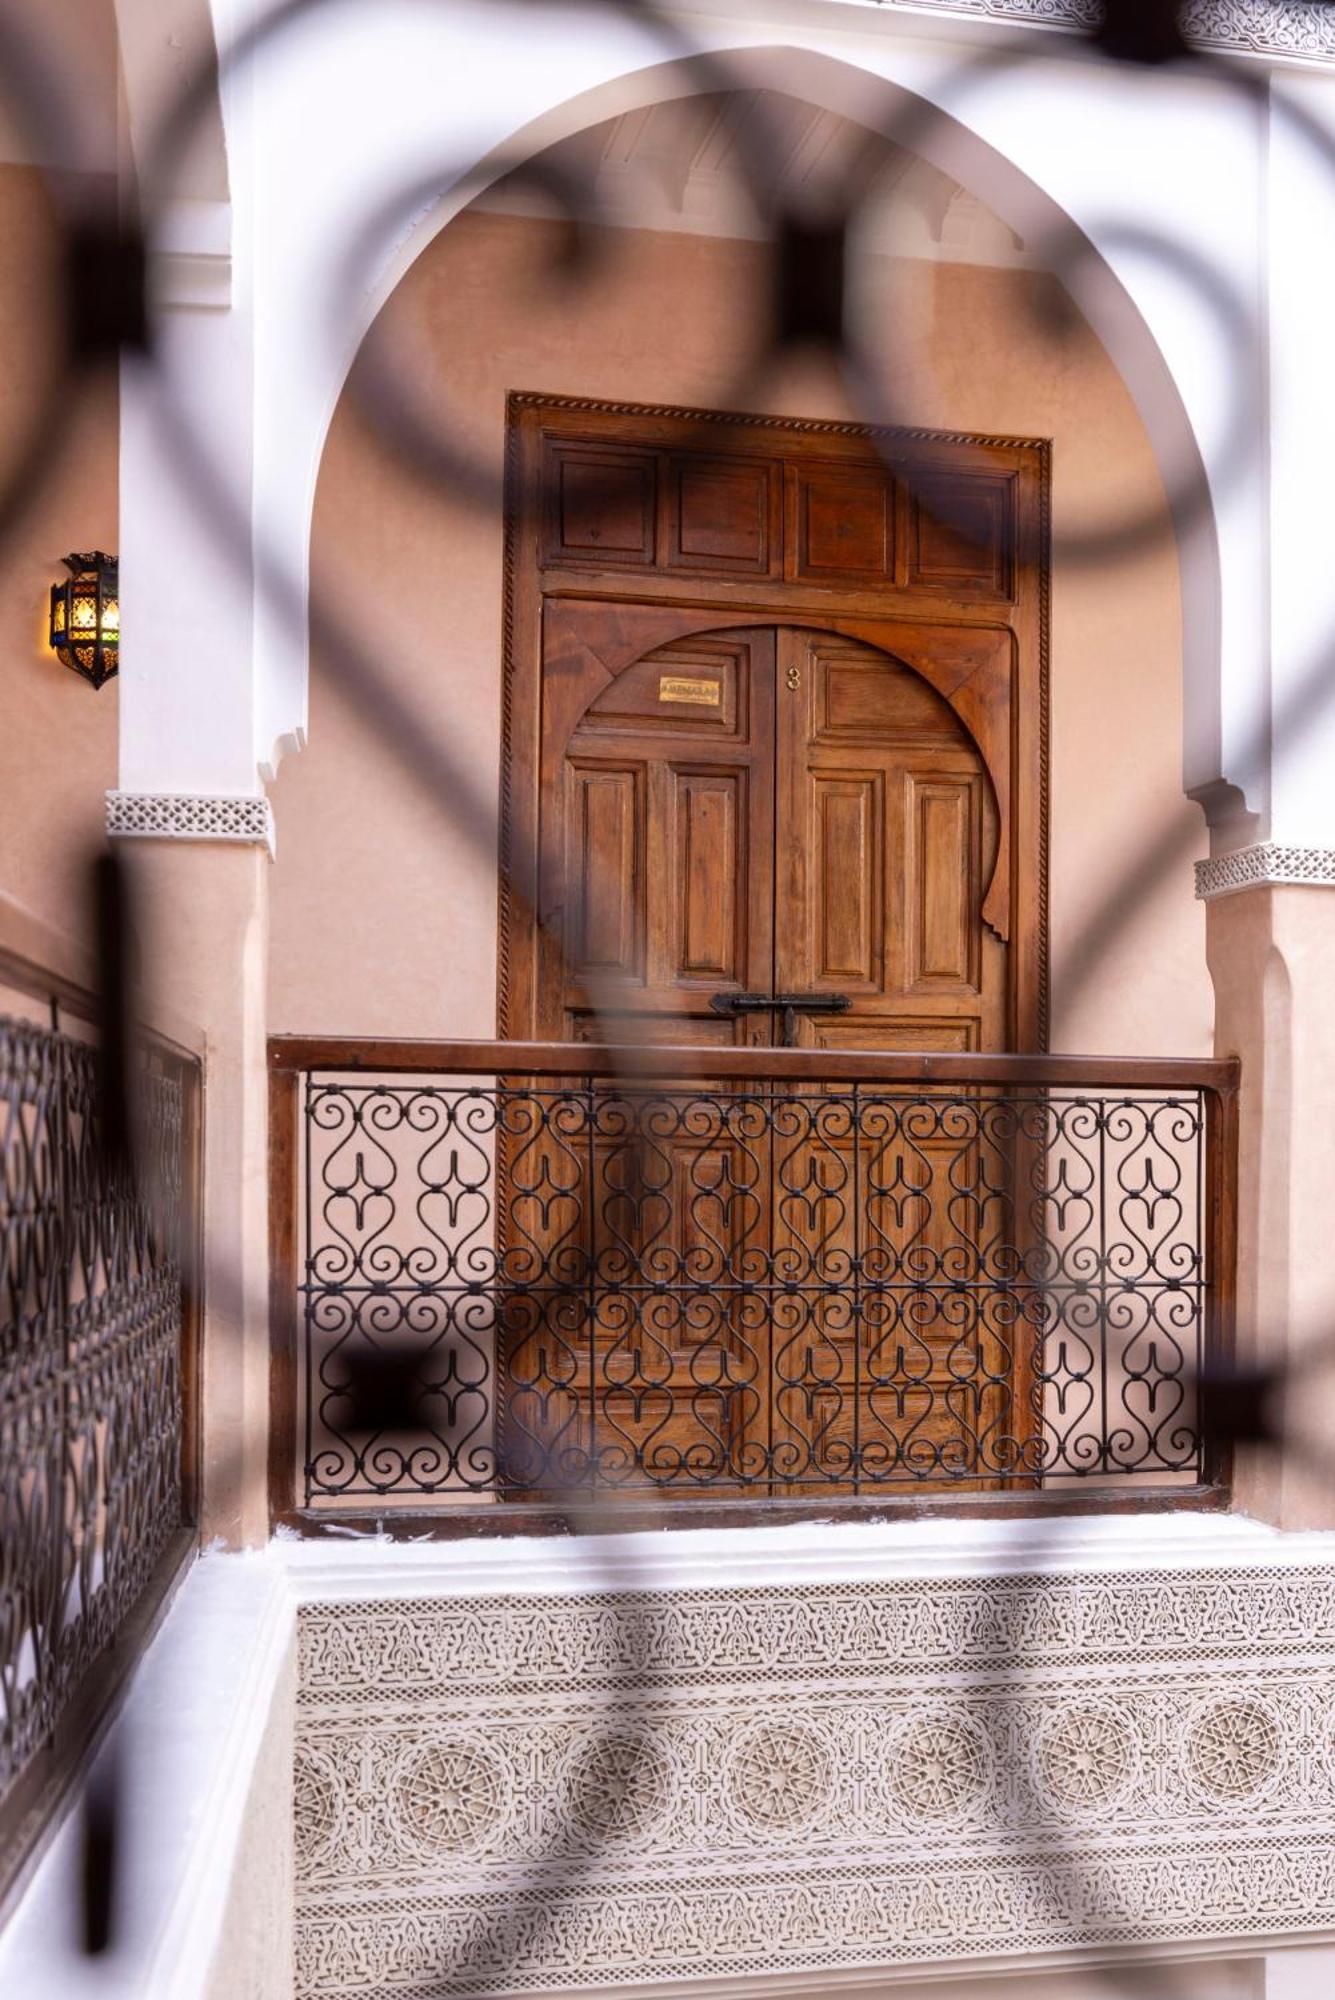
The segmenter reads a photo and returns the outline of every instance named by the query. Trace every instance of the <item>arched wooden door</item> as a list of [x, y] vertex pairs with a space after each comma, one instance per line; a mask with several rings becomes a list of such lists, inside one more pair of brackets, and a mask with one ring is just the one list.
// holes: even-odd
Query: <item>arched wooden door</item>
[[[500, 1033], [517, 1040], [996, 1052], [1042, 1047], [1044, 448], [1019, 441], [858, 434], [847, 427], [514, 399], [502, 835]], [[683, 1493], [847, 1491], [962, 1474], [976, 1491], [999, 1463], [1018, 1467], [1034, 1420], [1034, 1329], [1008, 1324], [1010, 1292], [981, 1281], [980, 1244], [1015, 1236], [1012, 1196], [1027, 1171], [1012, 1140], [993, 1150], [979, 1118], [939, 1119], [866, 1116], [821, 1083], [692, 1087], [686, 1060], [676, 1101], [615, 1103], [618, 1085], [548, 1096], [549, 1124], [497, 1149], [502, 1214], [541, 1286], [520, 1279], [501, 1302], [504, 1440], [515, 1484], [531, 1490], [591, 1483]]]
[[[534, 1026], [539, 1039], [583, 1039], [597, 1011], [599, 1039], [617, 1039], [618, 1025], [655, 1041], [971, 1050], [1007, 1047], [1007, 912], [983, 914], [998, 855], [998, 807], [982, 755], [945, 699], [886, 646], [804, 626], [771, 625], [695, 633], [649, 651], [600, 687], [547, 757], [559, 821], [544, 853], [541, 899], [553, 922]], [[593, 605], [563, 640], [583, 650], [584, 686], [598, 673], [617, 612]]]
[[[801, 625], [703, 630], [652, 649], [607, 680], [601, 666], [622, 615], [590, 606], [579, 632], [585, 671], [561, 675], [566, 692], [596, 676], [601, 684], [550, 754], [551, 799], [558, 816], [540, 883], [553, 946], [537, 1027], [544, 1038], [955, 1050], [1005, 1047], [1008, 946], [983, 914], [999, 848], [999, 811], [982, 754], [946, 701], [888, 647]], [[765, 1095], [689, 1089], [684, 1100], [642, 1094], [628, 1117], [613, 1086], [579, 1149], [558, 1129], [524, 1156], [533, 1198], [516, 1208], [529, 1240], [547, 1239], [593, 1275], [589, 1298], [562, 1301], [563, 1331], [525, 1302], [508, 1355], [513, 1414], [524, 1440], [597, 1465], [613, 1484], [700, 1492], [741, 1485], [808, 1495], [945, 1461], [966, 1470], [987, 1435], [1014, 1435], [1022, 1359], [1009, 1332], [943, 1301], [942, 1276], [977, 1256], [976, 1159], [962, 1173], [959, 1130], [865, 1115], [818, 1083]], [[577, 1246], [561, 1204], [574, 1198], [582, 1219]], [[1012, 1163], [992, 1161], [989, 1182], [1000, 1189]]]

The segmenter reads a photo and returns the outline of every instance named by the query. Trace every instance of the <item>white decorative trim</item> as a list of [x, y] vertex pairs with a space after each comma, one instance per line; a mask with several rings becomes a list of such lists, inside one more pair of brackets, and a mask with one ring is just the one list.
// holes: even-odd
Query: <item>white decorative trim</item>
[[990, 1520], [983, 1518], [748, 1526], [732, 1529], [696, 1529], [404, 1542], [343, 1529], [323, 1542], [282, 1530], [272, 1546], [300, 1605], [533, 1594], [548, 1596], [603, 1591], [729, 1589], [811, 1584], [946, 1580], [1000, 1574], [1126, 1574], [1137, 1570], [1335, 1566], [1335, 1532], [1286, 1533], [1238, 1515], [1166, 1511], [1141, 1517], [1112, 1515]]
[[[1190, 0], [1183, 13], [1183, 29], [1189, 41], [1199, 46], [1240, 53], [1314, 63], [1335, 63], [1335, 10], [1314, 0]], [[1079, 32], [1092, 32], [1102, 19], [1102, 0], [905, 0], [904, 11], [943, 13], [965, 18], [985, 17], [1016, 24]], [[901, 0], [881, 0], [881, 4], [898, 8]]]
[[107, 816], [106, 829], [110, 836], [222, 841], [263, 844], [274, 852], [274, 824], [271, 804], [263, 794], [154, 794], [113, 790], [106, 793]]
[[[1335, 1574], [1330, 1537], [1279, 1537], [1233, 1522], [1201, 1541], [1244, 1551], [1242, 1562], [1186, 1565], [1149, 1559], [1108, 1567], [1125, 1533], [1065, 1523], [1022, 1527], [1056, 1549], [1068, 1527], [1086, 1563], [990, 1574], [976, 1547], [955, 1574], [907, 1574], [908, 1537], [878, 1577], [872, 1545], [900, 1543], [893, 1530], [865, 1530], [855, 1580], [838, 1580], [845, 1531], [823, 1527], [827, 1575], [727, 1587], [707, 1533], [697, 1539], [702, 1586], [672, 1587], [666, 1564], [634, 1587], [626, 1537], [583, 1549], [584, 1584], [572, 1589], [571, 1550], [482, 1555], [470, 1591], [461, 1550], [455, 1592], [356, 1602], [327, 1590], [336, 1570], [432, 1572], [431, 1552], [405, 1546], [282, 1551], [300, 1604], [297, 1742], [297, 1996], [393, 1994], [396, 2000], [676, 1985], [854, 1975], [855, 1969], [1060, 1963], [1069, 1953], [1135, 1945], [1206, 1950], [1229, 1940], [1327, 1936], [1335, 1900]], [[548, 1564], [555, 1588], [522, 1590]]]
[[184, 199], [171, 203], [161, 219], [151, 249], [150, 277], [155, 304], [161, 309], [173, 308], [224, 311], [232, 304], [232, 220], [230, 203]]
[[1335, 848], [1290, 846], [1265, 841], [1195, 863], [1196, 898], [1210, 901], [1255, 886], [1292, 884], [1335, 887]]

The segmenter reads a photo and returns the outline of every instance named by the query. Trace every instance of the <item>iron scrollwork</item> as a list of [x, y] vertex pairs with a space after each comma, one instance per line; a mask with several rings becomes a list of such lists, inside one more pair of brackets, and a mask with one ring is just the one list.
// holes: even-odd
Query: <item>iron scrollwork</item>
[[[362, 1498], [614, 1490], [624, 1495], [867, 1493], [887, 1489], [1031, 1488], [1094, 1480], [1180, 1483], [1203, 1477], [1193, 1389], [1204, 1358], [1211, 1283], [1204, 1223], [1206, 1115], [1202, 1092], [1055, 1088], [744, 1084], [420, 1079], [374, 1082], [314, 1074], [306, 1082], [306, 1504]], [[368, 1373], [389, 1368], [411, 1383], [393, 1410], [375, 1410], [362, 1391]]]
[[103, 1140], [97, 1051], [86, 1043], [15, 1019], [0, 1019], [0, 1640], [0, 1798], [54, 1738], [79, 1683], [115, 1640], [185, 1520], [182, 1481], [182, 1210], [188, 1085], [183, 1067], [146, 1051], [138, 1081], [142, 1179], [137, 1188], [124, 1166], [113, 1166]]

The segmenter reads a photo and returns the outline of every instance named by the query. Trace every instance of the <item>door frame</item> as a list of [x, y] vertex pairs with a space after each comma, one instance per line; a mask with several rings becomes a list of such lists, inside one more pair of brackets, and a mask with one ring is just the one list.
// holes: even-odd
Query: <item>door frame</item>
[[[539, 873], [538, 812], [542, 749], [544, 621], [563, 599], [599, 600], [644, 608], [634, 623], [669, 629], [694, 616], [696, 631], [748, 624], [800, 622], [876, 642], [867, 627], [885, 624], [946, 625], [975, 635], [983, 671], [970, 698], [947, 694], [997, 782], [1000, 757], [1007, 796], [997, 800], [1009, 837], [997, 864], [1015, 870], [1014, 933], [1010, 939], [1009, 1048], [1023, 1054], [1047, 1049], [1049, 1023], [1048, 950], [1050, 466], [1049, 441], [625, 404], [512, 391], [507, 404], [500, 797], [498, 841], [497, 1034], [521, 1041], [531, 1037], [540, 930], [532, 904]], [[916, 584], [901, 556], [894, 582], [813, 583], [784, 576], [771, 561], [764, 576], [728, 574], [725, 567], [676, 575], [648, 549], [647, 559], [573, 562], [554, 549], [545, 468], [549, 452], [570, 445], [593, 451], [609, 442], [667, 463], [691, 454], [792, 461], [890, 467], [898, 495], [917, 472], [1008, 482], [1012, 493], [1013, 551], [1006, 590], [981, 596]], [[1011, 698], [1005, 725], [986, 713], [1001, 654], [1008, 658]], [[794, 534], [792, 514], [776, 494], [769, 521], [771, 535]], [[904, 500], [897, 497], [896, 541], [907, 547], [914, 529]]]

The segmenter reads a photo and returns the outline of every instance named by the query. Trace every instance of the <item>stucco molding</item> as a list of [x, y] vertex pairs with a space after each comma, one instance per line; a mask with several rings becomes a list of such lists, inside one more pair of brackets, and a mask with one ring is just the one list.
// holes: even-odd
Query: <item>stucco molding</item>
[[160, 309], [186, 308], [224, 312], [232, 306], [232, 216], [229, 202], [181, 199], [167, 206], [152, 246], [151, 275], [155, 302]]
[[[1197, 46], [1253, 55], [1325, 64], [1335, 62], [1335, 19], [1330, 8], [1316, 0], [1189, 0], [1182, 17], [1186, 37]], [[1094, 31], [1102, 17], [1102, 0], [910, 0], [901, 8], [901, 0], [880, 0], [897, 11], [938, 14], [966, 19], [983, 17], [1012, 24], [1082, 32]]]
[[1297, 885], [1335, 888], [1335, 848], [1295, 846], [1264, 841], [1195, 863], [1195, 892], [1198, 900], [1213, 900], [1257, 886]]
[[265, 845], [273, 854], [275, 841], [272, 807], [264, 794], [147, 793], [113, 790], [106, 793], [106, 831], [111, 837], [217, 841]]
[[989, 1962], [1053, 1963], [1070, 1950], [1320, 1935], [1335, 1894], [1335, 1564], [1283, 1562], [768, 1584], [747, 1588], [617, 1589], [302, 1603], [297, 1733], [297, 1994], [434, 1996], [592, 1989]]

